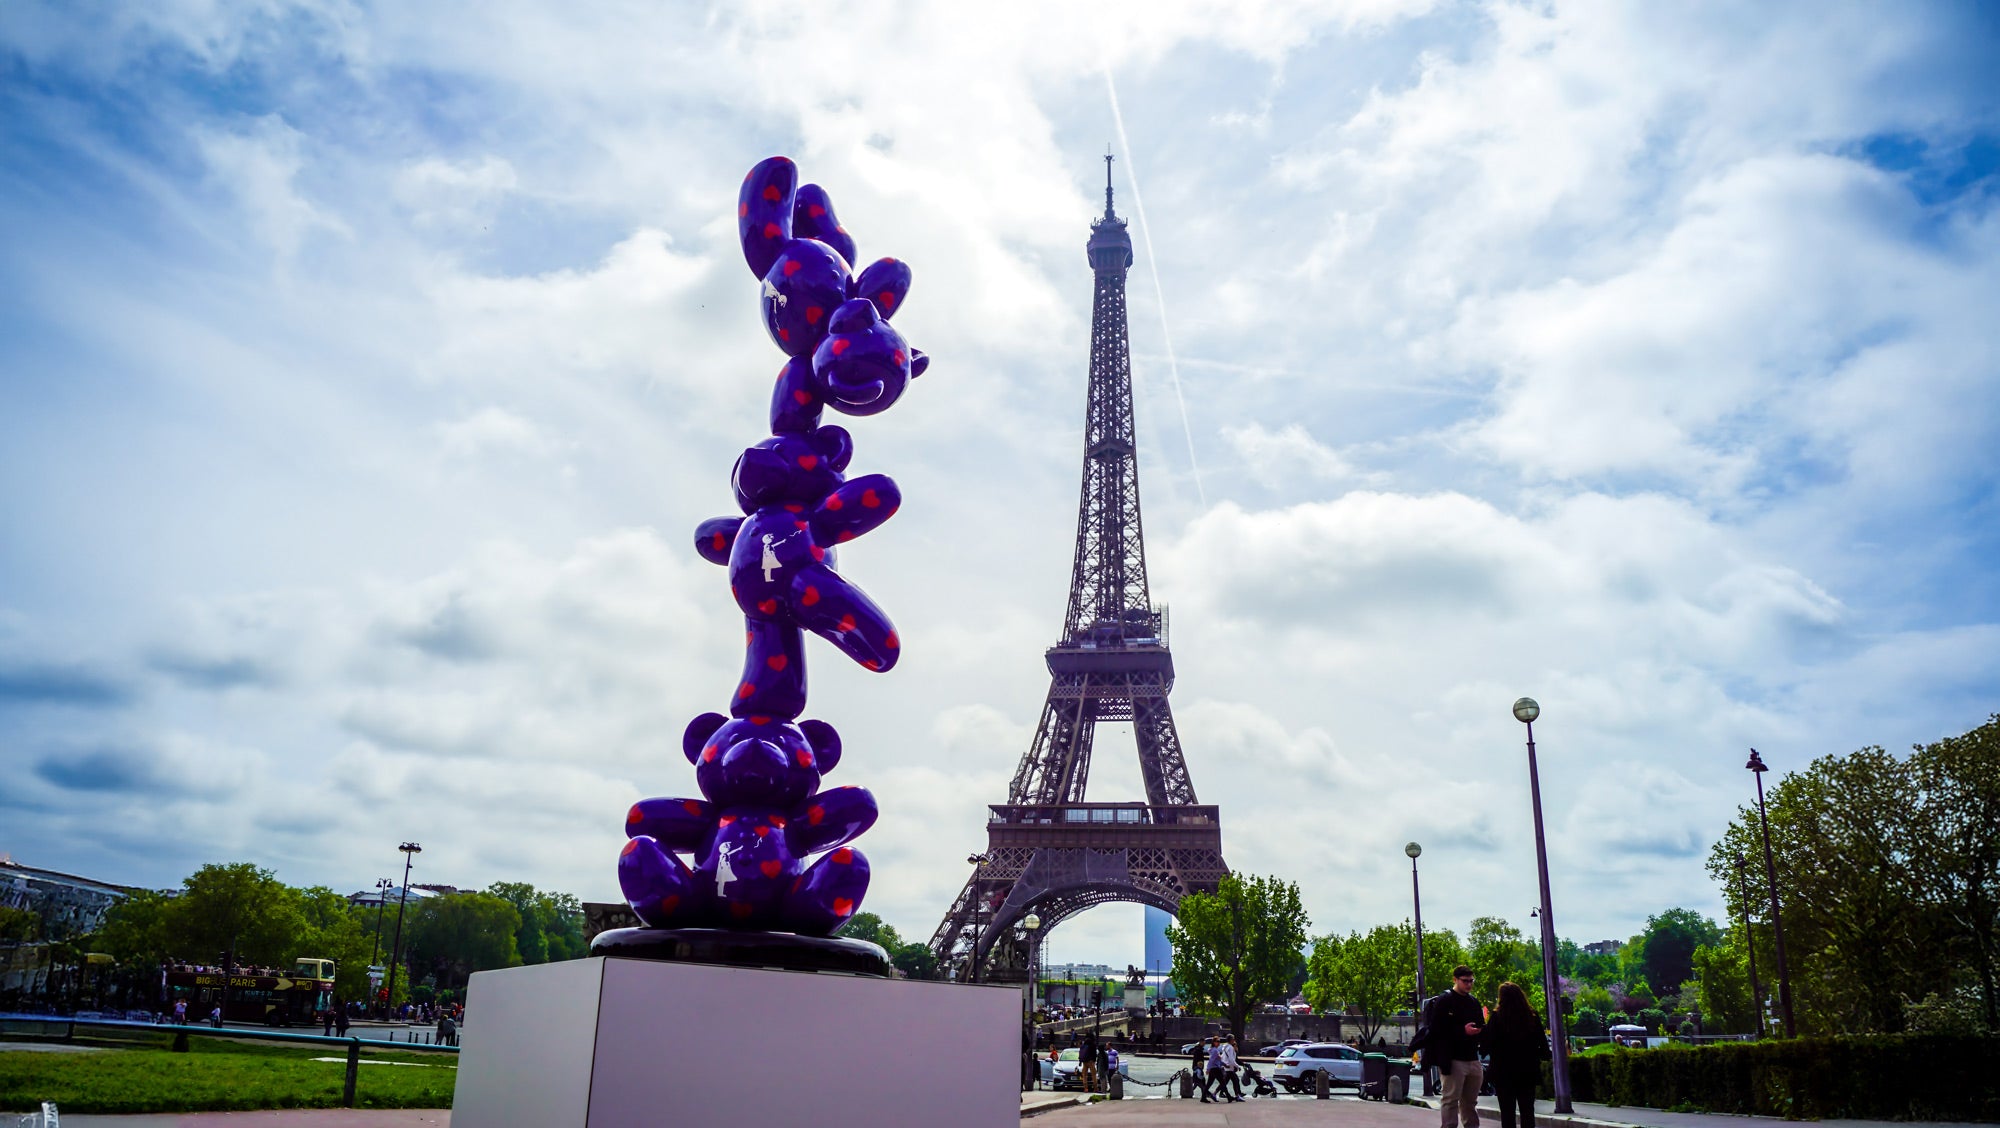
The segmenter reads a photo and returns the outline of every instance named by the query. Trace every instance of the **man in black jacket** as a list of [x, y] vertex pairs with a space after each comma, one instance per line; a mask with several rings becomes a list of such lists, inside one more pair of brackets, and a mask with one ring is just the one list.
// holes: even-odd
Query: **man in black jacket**
[[1470, 995], [1475, 979], [1468, 966], [1460, 965], [1454, 969], [1452, 989], [1426, 1001], [1423, 1012], [1423, 1054], [1425, 1066], [1438, 1068], [1442, 1087], [1440, 1102], [1441, 1128], [1455, 1128], [1455, 1121], [1465, 1128], [1479, 1128], [1477, 1100], [1483, 1081], [1484, 1069], [1478, 1055], [1478, 1042], [1485, 1022], [1484, 1008]]

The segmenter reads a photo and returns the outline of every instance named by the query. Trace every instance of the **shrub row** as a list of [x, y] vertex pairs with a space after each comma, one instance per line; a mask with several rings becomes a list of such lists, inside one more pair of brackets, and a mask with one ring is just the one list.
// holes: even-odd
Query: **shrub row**
[[[1809, 1119], [1938, 1120], [2000, 1122], [2000, 1038], [1917, 1035], [1867, 1035], [1624, 1050], [1571, 1059], [1572, 1096], [1577, 1100], [1603, 1104]], [[1551, 1093], [1545, 1066], [1544, 1097]]]

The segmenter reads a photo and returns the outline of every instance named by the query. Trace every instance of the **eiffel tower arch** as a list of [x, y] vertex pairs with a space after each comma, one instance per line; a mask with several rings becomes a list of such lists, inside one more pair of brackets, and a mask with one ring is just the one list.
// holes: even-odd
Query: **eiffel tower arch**
[[[1062, 921], [1099, 904], [1133, 901], [1176, 913], [1182, 895], [1213, 891], [1225, 873], [1218, 808], [1198, 802], [1167, 699], [1175, 681], [1166, 610], [1151, 603], [1144, 552], [1125, 298], [1126, 274], [1134, 259], [1126, 222], [1114, 211], [1108, 154], [1105, 213], [1093, 222], [1087, 251], [1095, 280], [1084, 457], [1072, 580], [1062, 636], [1045, 654], [1052, 680], [1034, 740], [1017, 767], [1006, 802], [989, 807], [987, 851], [929, 942], [941, 968], [956, 978], [1023, 979], [1032, 957], [1013, 929], [1032, 910], [1043, 922], [1029, 943], [1037, 943]], [[1141, 802], [1088, 802], [1085, 797], [1097, 724], [1120, 721], [1132, 725], [1146, 798]]]

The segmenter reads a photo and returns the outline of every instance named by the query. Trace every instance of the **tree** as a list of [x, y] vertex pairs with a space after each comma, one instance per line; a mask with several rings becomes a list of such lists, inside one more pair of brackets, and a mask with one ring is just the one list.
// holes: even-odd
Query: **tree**
[[276, 880], [272, 872], [249, 863], [207, 864], [184, 880], [184, 892], [164, 905], [161, 922], [165, 951], [170, 955], [196, 962], [219, 962], [229, 954], [241, 965], [279, 965], [289, 961], [303, 924], [297, 891]]
[[[1956, 811], [1930, 808], [1908, 765], [1873, 746], [1842, 756], [1825, 756], [1779, 780], [1767, 793], [1772, 854], [1784, 921], [1794, 1007], [1802, 1031], [1826, 1033], [1849, 1031], [1901, 1032], [1903, 1000], [1923, 997], [1955, 978], [1958, 955], [1935, 899], [1925, 894], [1939, 882], [1931, 870], [1937, 861], [1917, 845], [1926, 841], [1923, 823], [1952, 819]], [[1745, 912], [1766, 918], [1756, 937], [1759, 965], [1774, 969], [1765, 884], [1756, 882], [1746, 907], [1736, 881], [1734, 859], [1746, 856], [1761, 877], [1763, 844], [1756, 810], [1744, 807], [1711, 853], [1707, 869], [1722, 887], [1733, 920]]]
[[40, 917], [30, 910], [0, 906], [0, 942], [20, 943], [34, 941], [40, 937]]
[[1468, 932], [1465, 962], [1475, 974], [1474, 995], [1488, 1006], [1497, 1005], [1498, 988], [1502, 982], [1511, 981], [1521, 986], [1538, 1012], [1546, 1012], [1541, 997], [1541, 966], [1539, 946], [1526, 940], [1521, 931], [1500, 918], [1480, 917], [1472, 922]]
[[1753, 1033], [1757, 1030], [1756, 1003], [1752, 996], [1748, 979], [1746, 939], [1739, 930], [1734, 930], [1722, 943], [1698, 947], [1691, 958], [1695, 975], [1697, 1004], [1710, 1030], [1722, 1033]]
[[1714, 922], [1689, 909], [1673, 908], [1649, 918], [1639, 942], [1639, 962], [1646, 982], [1662, 993], [1679, 994], [1680, 985], [1693, 977], [1693, 953], [1697, 947], [1721, 943], [1721, 931]]
[[2000, 925], [2000, 837], [1993, 828], [2000, 825], [2000, 713], [1967, 734], [1916, 747], [1909, 764], [1919, 805], [1913, 823], [1913, 853], [1925, 862], [1913, 871], [1921, 896], [1937, 905], [1947, 933], [1957, 936], [1977, 979], [1985, 1029], [2000, 1030], [2000, 999], [1996, 999], [1996, 964], [2000, 964], [2000, 945], [1996, 945], [1996, 927]]
[[588, 953], [581, 932], [581, 907], [573, 895], [543, 892], [526, 883], [516, 882], [498, 882], [488, 887], [487, 892], [513, 905], [521, 918], [521, 925], [516, 934], [517, 951], [523, 964], [534, 964], [578, 958]]
[[410, 925], [408, 945], [411, 967], [426, 966], [439, 972], [442, 986], [465, 983], [473, 972], [521, 964], [515, 937], [521, 926], [521, 913], [505, 899], [488, 893], [460, 893], [428, 898], [415, 908]]
[[1414, 939], [1410, 929], [1394, 925], [1378, 925], [1367, 934], [1351, 933], [1344, 939], [1334, 934], [1317, 939], [1307, 961], [1308, 975], [1303, 991], [1308, 1002], [1317, 1012], [1339, 1008], [1358, 1017], [1363, 1041], [1373, 1039], [1388, 1016], [1408, 1006], [1408, 998], [1414, 987]]
[[837, 932], [842, 937], [876, 944], [892, 954], [903, 945], [903, 940], [894, 928], [883, 921], [877, 914], [865, 911], [854, 914]]
[[293, 957], [307, 956], [332, 959], [336, 965], [334, 997], [339, 1002], [366, 1000], [369, 987], [366, 970], [374, 942], [365, 914], [357, 913], [343, 896], [324, 886], [316, 886], [298, 891], [301, 928], [291, 948]]
[[1258, 1003], [1283, 998], [1289, 977], [1304, 951], [1308, 921], [1295, 884], [1274, 878], [1225, 874], [1214, 894], [1191, 894], [1181, 899], [1177, 922], [1168, 924], [1166, 935], [1174, 950], [1173, 982], [1181, 997], [1193, 1006], [1217, 1009], [1226, 1016], [1239, 1043], [1243, 1040], [1245, 1018]]

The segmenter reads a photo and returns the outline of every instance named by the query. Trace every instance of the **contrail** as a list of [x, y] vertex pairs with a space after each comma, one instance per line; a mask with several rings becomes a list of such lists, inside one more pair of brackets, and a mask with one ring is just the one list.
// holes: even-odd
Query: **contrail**
[[1120, 145], [1127, 153], [1127, 166], [1134, 206], [1146, 252], [1145, 257], [1156, 289], [1156, 301], [1162, 324], [1162, 337], [1168, 362], [1172, 384], [1181, 416], [1193, 475], [1201, 505], [1206, 506], [1205, 494], [1178, 372], [1177, 361], [1167, 325], [1163, 289], [1139, 188], [1135, 162], [1125, 128], [1112, 75], [1107, 65], [1104, 71], [1111, 109]]

